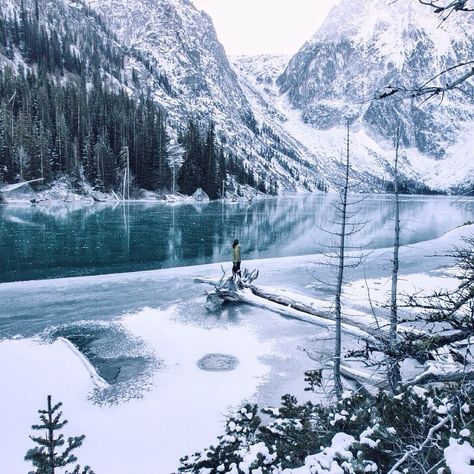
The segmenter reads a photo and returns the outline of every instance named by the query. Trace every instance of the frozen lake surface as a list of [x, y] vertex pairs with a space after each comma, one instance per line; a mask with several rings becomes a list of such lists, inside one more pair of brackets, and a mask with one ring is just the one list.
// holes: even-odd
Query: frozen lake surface
[[[8, 283], [0, 284], [0, 375], [5, 383], [0, 395], [0, 405], [13, 407], [2, 415], [3, 433], [10, 433], [6, 440], [0, 433], [0, 471], [20, 474], [29, 468], [22, 459], [30, 444], [30, 425], [36, 421], [36, 409], [43, 407], [47, 393], [63, 401], [70, 434], [87, 434], [86, 441], [78, 454], [81, 462], [90, 464], [96, 472], [163, 474], [174, 472], [180, 457], [211, 444], [221, 430], [226, 410], [246, 400], [275, 405], [282, 394], [290, 392], [301, 398], [312, 396], [304, 390], [304, 371], [319, 365], [307, 355], [317, 355], [321, 363], [330, 359], [332, 351], [331, 333], [326, 329], [279, 315], [266, 310], [242, 305], [230, 305], [210, 314], [205, 307], [204, 286], [193, 283], [193, 276], [220, 276], [220, 263], [206, 265], [129, 273]], [[413, 274], [432, 274], [433, 278], [452, 261], [446, 254], [453, 244], [460, 244], [460, 236], [473, 232], [472, 227], [456, 230], [434, 241], [423, 241], [443, 233], [451, 221], [454, 226], [473, 217], [465, 209], [451, 206], [452, 200], [444, 198], [415, 198], [414, 209], [407, 205], [404, 214], [405, 243], [420, 242], [404, 246], [401, 253], [401, 271], [407, 283], [421, 278], [408, 278]], [[320, 255], [244, 261], [244, 266], [261, 269], [258, 285], [281, 288], [330, 303], [332, 295], [318, 280], [330, 279], [331, 269], [318, 264], [324, 258]], [[390, 244], [390, 215], [388, 211], [366, 230], [366, 235], [375, 236], [373, 246], [378, 248], [362, 267], [347, 275], [350, 282], [344, 303], [346, 308], [370, 311], [360, 294], [361, 280], [365, 276], [382, 289], [389, 278], [391, 251], [379, 247]], [[313, 214], [291, 233], [282, 233], [289, 240], [268, 244], [267, 251], [294, 253], [315, 241], [315, 218]], [[232, 371], [202, 370], [198, 363], [211, 354], [225, 354], [238, 360]], [[64, 339], [73, 343], [90, 362], [90, 368], [64, 343]], [[374, 197], [372, 205], [376, 208], [388, 205], [386, 197]], [[109, 386], [104, 389], [91, 378], [91, 372], [101, 377]], [[298, 219], [282, 212], [280, 218], [287, 223]], [[223, 248], [237, 230], [233, 229], [223, 239]], [[351, 348], [355, 342], [345, 337], [344, 348]], [[236, 234], [244, 241], [252, 241], [243, 231]], [[134, 456], [122, 456], [131, 446]], [[278, 227], [276, 218], [271, 227]]]

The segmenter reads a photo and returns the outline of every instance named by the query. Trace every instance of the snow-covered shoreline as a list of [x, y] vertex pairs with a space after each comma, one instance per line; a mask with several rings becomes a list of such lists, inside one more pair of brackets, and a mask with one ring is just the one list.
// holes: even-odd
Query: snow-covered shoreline
[[[95, 387], [90, 372], [79, 358], [59, 341], [48, 343], [37, 338], [3, 339], [0, 343], [0, 375], [5, 383], [0, 395], [0, 404], [10, 407], [2, 415], [2, 430], [0, 446], [0, 470], [14, 474], [23, 472], [28, 468], [22, 457], [31, 444], [29, 439], [30, 427], [36, 420], [36, 410], [43, 407], [48, 394], [63, 402], [65, 416], [70, 421], [66, 435], [86, 434], [87, 438], [78, 453], [80, 462], [90, 464], [96, 472], [166, 474], [175, 471], [180, 457], [209, 445], [222, 430], [223, 419], [229, 408], [237, 406], [244, 400], [264, 400], [301, 387], [303, 375], [299, 368], [292, 374], [288, 374], [288, 367], [304, 367], [305, 354], [299, 362], [294, 360], [297, 353], [289, 350], [309, 337], [306, 323], [286, 320], [277, 315], [243, 309], [235, 314], [226, 310], [220, 315], [205, 316], [203, 289], [196, 290], [192, 280], [194, 275], [219, 275], [221, 263], [200, 266], [64, 279], [5, 283], [0, 285], [0, 298], [15, 298], [27, 300], [46, 291], [58, 295], [66, 289], [77, 299], [94, 287], [102, 297], [96, 301], [98, 312], [111, 298], [119, 299], [120, 284], [144, 289], [153, 282], [171, 292], [175, 281], [184, 281], [184, 288], [194, 288], [189, 301], [177, 294], [174, 304], [162, 306], [162, 302], [120, 316], [121, 310], [116, 313], [119, 322], [130, 334], [139, 339], [163, 364], [152, 375], [148, 389], [143, 391], [142, 398], [133, 398], [109, 405], [93, 403]], [[449, 282], [449, 276], [440, 275], [440, 268], [453, 264], [446, 252], [462, 243], [462, 238], [474, 234], [474, 224], [454, 229], [437, 239], [403, 247], [401, 252], [403, 283], [407, 289], [411, 284], [435, 286]], [[308, 296], [313, 296], [311, 272], [322, 258], [319, 254], [244, 262], [250, 268], [260, 268], [262, 285], [283, 288]], [[196, 362], [208, 353], [230, 354], [240, 361], [234, 371], [213, 373], [200, 370]], [[354, 310], [360, 310], [364, 305], [360, 276], [345, 290]], [[378, 272], [368, 276], [368, 283], [374, 290], [374, 300], [384, 301], [384, 281]], [[373, 268], [390, 258], [386, 249], [379, 249], [371, 256]], [[280, 324], [279, 333], [266, 334], [269, 328]], [[131, 450], [134, 456], [123, 456]]]

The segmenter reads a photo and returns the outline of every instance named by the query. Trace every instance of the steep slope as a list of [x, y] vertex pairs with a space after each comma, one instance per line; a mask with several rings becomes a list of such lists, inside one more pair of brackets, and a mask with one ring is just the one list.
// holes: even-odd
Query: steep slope
[[241, 91], [234, 72], [230, 68], [222, 45], [218, 42], [211, 19], [205, 14], [196, 10], [190, 2], [177, 0], [147, 0], [139, 1], [89, 0], [88, 4], [99, 12], [118, 36], [123, 43], [138, 50], [149, 53], [156, 61], [160, 69], [166, 73], [172, 88], [176, 93], [175, 103], [164, 97], [160, 97], [164, 105], [179, 105], [180, 112], [193, 113], [206, 118], [211, 110], [214, 114], [214, 118], [219, 122], [232, 113], [236, 118], [251, 127], [253, 126], [253, 115], [250, 107]]
[[[317, 177], [309, 189], [325, 191], [330, 188], [339, 173], [340, 165], [321, 149], [320, 144], [313, 141], [314, 129], [303, 124], [294, 110], [286, 103], [276, 84], [277, 79], [284, 71], [291, 57], [278, 55], [259, 55], [257, 56], [234, 56], [230, 58], [233, 68], [237, 72], [241, 86], [259, 123], [264, 124], [262, 127], [265, 132], [274, 136], [292, 150], [295, 156], [300, 156], [312, 163], [312, 168]], [[377, 189], [377, 185], [373, 188], [371, 183], [364, 179], [360, 184], [359, 188], [365, 190]], [[290, 173], [295, 177], [294, 171], [290, 168]]]
[[[186, 150], [186, 160], [192, 155], [198, 155], [196, 166], [207, 167], [220, 181], [227, 171], [227, 188], [239, 192], [242, 186], [254, 186], [265, 192], [314, 189], [320, 179], [309, 156], [300, 154], [286, 139], [279, 136], [262, 120], [257, 120], [216, 36], [210, 18], [186, 0], [149, 0], [142, 2], [91, 1], [87, 4], [80, 0], [0, 0], [0, 109], [4, 112], [0, 120], [0, 180], [11, 182], [19, 179], [43, 177], [48, 181], [63, 173], [83, 179], [83, 174], [93, 184], [117, 189], [123, 165], [119, 157], [124, 145], [129, 147], [132, 172], [139, 186], [148, 189], [161, 189], [170, 185], [171, 173], [168, 165], [167, 138], [186, 135], [198, 129], [200, 143]], [[224, 169], [223, 160], [216, 166], [216, 150], [211, 146], [213, 157], [205, 155], [210, 133], [228, 156]], [[31, 98], [41, 106], [30, 108], [22, 95], [31, 88]], [[189, 177], [188, 188], [195, 187], [195, 174]], [[21, 134], [8, 126], [14, 121]], [[178, 182], [188, 179], [180, 174]]]
[[[130, 167], [139, 187], [151, 188], [169, 184], [166, 156], [162, 151], [166, 142], [165, 113], [146, 97], [146, 87], [125, 64], [132, 62], [138, 64], [145, 75], [153, 79], [156, 89], [169, 90], [166, 79], [146, 57], [121, 45], [96, 13], [80, 2], [67, 2], [52, 0], [42, 3], [32, 0], [0, 0], [0, 181], [13, 182], [20, 180], [42, 178], [48, 183], [66, 175], [78, 185], [86, 180], [100, 190], [117, 188], [124, 165], [119, 156], [124, 146], [128, 147]], [[162, 146], [156, 152], [157, 144]]]
[[[287, 66], [288, 57], [268, 55], [232, 57], [232, 62], [244, 90], [251, 103], [257, 117], [270, 126], [274, 133], [286, 140], [300, 155], [310, 157], [319, 179], [316, 183], [316, 189], [329, 190], [337, 188], [341, 181], [341, 173], [343, 172], [342, 159], [345, 149], [346, 131], [342, 128], [334, 128], [330, 130], [320, 130], [302, 120], [300, 110], [291, 105], [286, 95], [281, 93], [276, 81]], [[359, 130], [356, 134], [352, 133], [351, 148], [353, 167], [353, 191], [378, 192], [386, 190], [390, 179], [389, 156], [376, 141], [371, 139]], [[409, 192], [425, 190], [420, 176], [405, 176], [405, 189]]]
[[276, 183], [280, 189], [313, 189], [319, 178], [314, 169], [311, 157], [302, 154], [283, 138], [275, 136], [263, 120], [257, 120], [250, 104], [242, 90], [236, 75], [229, 63], [224, 50], [217, 38], [211, 19], [206, 13], [197, 10], [189, 0], [147, 0], [141, 1], [127, 0], [120, 2], [112, 0], [89, 0], [88, 4], [103, 16], [123, 43], [152, 56], [157, 63], [159, 69], [165, 73], [171, 88], [176, 93], [170, 97], [157, 89], [155, 97], [169, 113], [170, 120], [178, 125], [191, 116], [205, 122], [213, 120], [216, 125], [217, 135], [228, 151], [254, 170], [256, 179]]
[[[351, 122], [358, 141], [366, 143], [367, 153], [374, 156], [365, 163], [357, 156], [355, 162], [359, 168], [383, 177], [387, 157], [397, 120], [401, 122], [404, 144], [407, 149], [403, 170], [405, 174], [432, 187], [445, 189], [462, 185], [474, 177], [474, 172], [469, 144], [473, 145], [474, 131], [474, 106], [472, 82], [464, 85], [465, 91], [454, 91], [441, 100], [431, 100], [422, 105], [416, 102], [395, 97], [385, 100], [370, 100], [387, 85], [411, 86], [423, 83], [451, 65], [474, 58], [474, 16], [470, 13], [456, 13], [443, 23], [431, 10], [412, 0], [400, 0], [393, 2], [374, 0], [343, 0], [335, 6], [322, 26], [291, 60], [278, 81], [280, 92], [284, 94], [290, 106], [298, 111], [301, 121], [319, 130], [329, 130], [327, 138], [341, 128], [348, 118]], [[450, 79], [444, 76], [438, 81]]]

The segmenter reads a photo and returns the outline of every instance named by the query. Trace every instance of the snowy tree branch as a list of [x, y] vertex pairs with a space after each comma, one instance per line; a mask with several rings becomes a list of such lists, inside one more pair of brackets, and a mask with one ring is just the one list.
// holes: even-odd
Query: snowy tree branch
[[451, 415], [444, 418], [437, 424], [430, 429], [426, 438], [422, 444], [418, 447], [406, 452], [402, 458], [391, 468], [388, 474], [394, 474], [398, 468], [400, 466], [410, 457], [420, 452], [429, 444], [433, 437], [435, 433], [445, 426], [447, 422], [451, 420]]
[[458, 371], [446, 373], [436, 373], [429, 370], [422, 373], [413, 379], [405, 382], [401, 385], [404, 389], [415, 385], [423, 385], [435, 382], [446, 383], [459, 382], [470, 381], [474, 380], [474, 368], [466, 371]]

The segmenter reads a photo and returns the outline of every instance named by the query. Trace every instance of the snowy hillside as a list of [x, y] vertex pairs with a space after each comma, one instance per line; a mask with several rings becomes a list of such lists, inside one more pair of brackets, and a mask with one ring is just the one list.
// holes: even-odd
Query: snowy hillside
[[[374, 0], [343, 0], [333, 8], [319, 30], [290, 61], [285, 71], [278, 80], [280, 91], [291, 107], [295, 109], [300, 121], [317, 129], [313, 140], [331, 148], [330, 142], [339, 139], [339, 131], [348, 117], [352, 122], [355, 135], [355, 163], [358, 168], [385, 178], [387, 165], [391, 160], [391, 143], [397, 119], [401, 120], [404, 144], [407, 149], [403, 170], [405, 174], [432, 187], [445, 189], [463, 184], [472, 179], [474, 172], [471, 148], [474, 130], [474, 102], [471, 95], [458, 91], [445, 96], [442, 101], [435, 99], [422, 105], [398, 97], [382, 101], [369, 100], [388, 85], [411, 86], [424, 83], [440, 71], [474, 56], [474, 18], [472, 14], [461, 13], [453, 14], [444, 24], [430, 9], [410, 0], [394, 2]], [[472, 84], [466, 84], [466, 92], [472, 91]]]
[[224, 49], [217, 39], [211, 19], [205, 14], [197, 11], [189, 2], [178, 0], [153, 0], [137, 1], [89, 0], [87, 4], [99, 11], [122, 41], [126, 45], [151, 54], [156, 60], [160, 68], [167, 76], [175, 97], [164, 96], [157, 90], [157, 99], [170, 108], [178, 107], [182, 110], [178, 115], [185, 111], [190, 114], [197, 114], [204, 118], [211, 112], [214, 119], [220, 123], [231, 113], [251, 127], [253, 120], [251, 108], [241, 92], [234, 73], [228, 64]]
[[190, 117], [206, 122], [212, 119], [216, 124], [217, 135], [228, 151], [236, 156], [255, 171], [256, 180], [276, 180], [280, 190], [291, 189], [314, 189], [319, 178], [315, 171], [310, 157], [301, 154], [283, 138], [275, 135], [264, 121], [257, 120], [251, 105], [242, 90], [236, 75], [227, 58], [224, 49], [218, 40], [211, 19], [205, 12], [199, 11], [187, 0], [153, 0], [139, 1], [88, 0], [88, 4], [103, 16], [123, 43], [152, 56], [168, 79], [173, 94], [167, 94], [161, 89], [155, 89], [155, 98], [167, 111], [171, 121], [177, 127]]
[[[239, 79], [246, 94], [249, 99], [256, 114], [261, 120], [271, 124], [273, 130], [288, 141], [301, 155], [311, 157], [320, 180], [318, 185], [322, 189], [335, 189], [342, 171], [341, 160], [345, 149], [346, 131], [342, 128], [335, 128], [331, 130], [318, 130], [311, 124], [306, 123], [301, 118], [300, 111], [291, 104], [285, 94], [281, 93], [276, 81], [287, 65], [288, 58], [283, 56], [267, 55], [241, 56], [232, 58], [232, 64], [239, 75]], [[352, 145], [354, 189], [366, 192], [379, 192], [385, 190], [388, 182], [391, 178], [388, 164], [383, 157], [389, 160], [388, 154], [374, 140], [370, 139], [364, 134], [357, 133], [352, 139]], [[423, 190], [423, 177], [417, 176], [408, 178], [406, 183], [407, 191]]]
[[[148, 179], [146, 169], [161, 170], [169, 158], [163, 144], [167, 137], [174, 137], [186, 130], [191, 120], [199, 128], [202, 142], [212, 122], [215, 126], [215, 138], [227, 157], [227, 189], [240, 194], [240, 186], [258, 187], [260, 191], [270, 193], [299, 190], [314, 190], [322, 185], [311, 157], [301, 153], [284, 137], [279, 136], [268, 123], [257, 119], [217, 38], [210, 18], [186, 0], [150, 0], [142, 2], [51, 0], [41, 5], [33, 0], [0, 0], [1, 11], [0, 20], [0, 73], [10, 68], [15, 76], [5, 75], [7, 95], [1, 99], [7, 104], [15, 88], [21, 89], [22, 76], [32, 72], [39, 81], [48, 80], [56, 87], [54, 107], [59, 109], [47, 123], [49, 142], [37, 158], [34, 143], [30, 146], [18, 136], [7, 136], [6, 140], [14, 144], [8, 148], [8, 156], [0, 157], [3, 171], [0, 180], [13, 182], [27, 175], [32, 178], [45, 177], [46, 182], [59, 173], [80, 174], [81, 167], [86, 169], [87, 180], [107, 188], [116, 186], [115, 164], [121, 146], [129, 144], [133, 174], [142, 188], [153, 190], [169, 186], [170, 179], [166, 173]], [[70, 114], [64, 114], [67, 128], [64, 150], [55, 150], [61, 142], [53, 140], [62, 114], [61, 87], [68, 87], [73, 100], [83, 103], [70, 105], [83, 116], [84, 132], [72, 126], [74, 119]], [[15, 99], [13, 109], [4, 106], [19, 120], [26, 105]], [[161, 136], [154, 131], [149, 132], [136, 120], [137, 115], [152, 128], [154, 123], [161, 128]], [[155, 100], [154, 120], [145, 117], [153, 106], [147, 100]], [[33, 129], [40, 117], [30, 116], [27, 124]], [[122, 112], [121, 107], [136, 108], [135, 112]], [[52, 157], [53, 165], [45, 164], [45, 157]], [[147, 161], [159, 160], [156, 166], [144, 161], [141, 152]], [[90, 107], [90, 97], [100, 103]], [[41, 52], [41, 43], [47, 43], [46, 51]], [[104, 117], [110, 122], [105, 130], [103, 122]], [[105, 103], [115, 101], [121, 102], [113, 106]], [[105, 170], [100, 164], [104, 159], [107, 165]], [[94, 175], [95, 170], [101, 170], [100, 176]], [[37, 73], [47, 71], [45, 78]], [[100, 107], [108, 110], [102, 114]]]
[[[473, 17], [463, 13], [452, 15], [442, 26], [432, 11], [411, 0], [400, 0], [390, 5], [388, 0], [342, 0], [330, 13], [322, 27], [293, 58], [273, 56], [227, 58], [207, 13], [197, 10], [189, 0], [86, 0], [48, 0], [36, 11], [34, 0], [0, 0], [2, 19], [12, 24], [5, 31], [10, 45], [0, 50], [0, 70], [9, 67], [18, 73], [20, 65], [35, 73], [41, 60], [31, 55], [12, 26], [15, 11], [19, 29], [31, 24], [33, 36], [37, 34], [36, 21], [48, 39], [52, 58], [43, 61], [54, 86], [75, 85], [99, 99], [97, 108], [91, 107], [85, 93], [78, 93], [77, 113], [83, 115], [85, 129], [77, 131], [71, 114], [64, 114], [71, 135], [62, 150], [54, 139], [63, 108], [59, 88], [55, 107], [60, 111], [46, 124], [51, 133], [38, 159], [18, 134], [8, 138], [13, 144], [7, 157], [0, 157], [7, 170], [0, 180], [13, 181], [23, 174], [20, 156], [30, 159], [29, 178], [52, 175], [60, 169], [70, 175], [84, 167], [92, 184], [95, 170], [102, 168], [99, 150], [110, 165], [97, 180], [108, 186], [115, 185], [116, 158], [122, 144], [130, 144], [134, 174], [143, 188], [153, 190], [166, 185], [170, 179], [165, 173], [149, 181], [147, 168], [161, 170], [169, 158], [162, 142], [184, 130], [192, 119], [203, 131], [215, 123], [215, 139], [230, 160], [248, 177], [240, 182], [236, 171], [227, 169], [228, 186], [240, 193], [240, 185], [273, 192], [331, 189], [338, 177], [345, 140], [344, 124], [347, 117], [352, 121], [352, 162], [359, 191], [385, 191], [391, 186], [392, 140], [397, 119], [401, 120], [405, 148], [401, 163], [404, 191], [463, 190], [474, 181], [474, 167], [471, 150], [474, 137], [474, 99], [458, 91], [445, 96], [442, 102], [432, 100], [422, 106], [395, 96], [383, 101], [368, 100], [389, 84], [406, 85], [423, 82], [442, 69], [473, 56]], [[155, 112], [162, 134], [157, 143], [148, 143], [146, 138], [151, 136], [140, 123], [154, 125], [146, 116], [148, 98], [160, 106]], [[101, 113], [99, 108], [117, 99], [101, 93], [123, 94], [113, 109], [128, 108], [136, 111], [117, 114], [105, 133], [101, 117], [113, 118], [109, 112]], [[17, 120], [30, 110], [17, 99], [11, 111]], [[158, 148], [159, 166], [144, 163], [142, 152], [151, 156]], [[47, 153], [58, 162], [43, 170]], [[22, 20], [21, 4], [31, 17], [29, 23]], [[37, 116], [28, 121], [31, 130], [38, 129]], [[13, 90], [3, 101], [8, 112]], [[30, 37], [29, 49], [36, 47]], [[122, 129], [120, 140], [115, 135]]]

